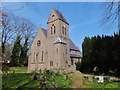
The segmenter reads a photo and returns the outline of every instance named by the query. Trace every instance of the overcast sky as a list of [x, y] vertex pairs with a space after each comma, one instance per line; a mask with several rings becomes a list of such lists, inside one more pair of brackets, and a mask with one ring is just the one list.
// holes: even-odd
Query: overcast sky
[[102, 35], [102, 34], [106, 35], [110, 35], [117, 31], [117, 23], [116, 23], [112, 25], [111, 24], [105, 25], [103, 24], [104, 22], [103, 18], [105, 13], [105, 3], [97, 2], [98, 3], [92, 2], [88, 2], [90, 3], [84, 2], [86, 3], [81, 2], [71, 3], [70, 2], [64, 3], [60, 2], [62, 3], [55, 2], [57, 3], [43, 3], [39, 2], [33, 3], [35, 2], [27, 3], [23, 2], [13, 3], [14, 2], [10, 3], [10, 2], [8, 3], [2, 3], [2, 7], [7, 11], [12, 13], [18, 16], [23, 17], [28, 19], [32, 22], [38, 27], [40, 26], [44, 28], [47, 28], [47, 21], [50, 14], [52, 10], [52, 8], [56, 8], [57, 9], [62, 13], [63, 13], [69, 24], [69, 33], [70, 37], [77, 46], [81, 49], [82, 49], [82, 42], [86, 35], [86, 37], [90, 37], [96, 35]]

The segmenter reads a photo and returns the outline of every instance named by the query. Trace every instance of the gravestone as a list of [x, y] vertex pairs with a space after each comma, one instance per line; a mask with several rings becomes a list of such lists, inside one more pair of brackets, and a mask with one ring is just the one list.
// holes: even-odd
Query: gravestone
[[96, 76], [94, 77], [99, 79], [98, 82], [99, 83], [104, 83], [104, 77], [102, 76]]
[[88, 80], [89, 82], [93, 82], [93, 75], [89, 75], [91, 76], [88, 76]]

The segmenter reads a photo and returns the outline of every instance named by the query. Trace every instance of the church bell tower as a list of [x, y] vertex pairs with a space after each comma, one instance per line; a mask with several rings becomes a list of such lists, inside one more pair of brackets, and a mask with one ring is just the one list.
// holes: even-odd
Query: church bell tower
[[68, 29], [69, 29], [69, 25], [67, 21], [64, 17], [63, 14], [62, 14], [58, 11], [55, 9], [53, 9], [51, 14], [50, 15], [47, 23], [48, 25], [48, 34], [47, 32], [48, 38], [61, 37], [65, 38], [69, 38]]
[[47, 21], [48, 26], [47, 37], [49, 45], [48, 53], [52, 53], [54, 54], [49, 55], [51, 54], [48, 54], [48, 62], [52, 63], [52, 67], [50, 65], [51, 69], [53, 67], [56, 68], [64, 68], [68, 67], [70, 62], [69, 63], [70, 59], [70, 54], [69, 49], [70, 51], [69, 38], [69, 25], [67, 21], [63, 15], [63, 14], [58, 11], [59, 10], [53, 9], [52, 10], [52, 11], [48, 19], [48, 23]]

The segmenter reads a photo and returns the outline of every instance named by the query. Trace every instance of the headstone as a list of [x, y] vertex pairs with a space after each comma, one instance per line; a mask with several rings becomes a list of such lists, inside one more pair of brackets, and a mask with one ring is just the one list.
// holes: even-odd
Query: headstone
[[72, 82], [73, 82], [71, 86], [71, 88], [83, 88], [83, 80], [84, 78], [82, 73], [78, 71], [77, 71], [73, 73], [71, 77]]
[[91, 74], [89, 77], [88, 75], [88, 80], [89, 82], [93, 82], [93, 76]]
[[97, 77], [99, 78], [98, 83], [103, 83], [104, 81], [104, 77], [102, 76]]

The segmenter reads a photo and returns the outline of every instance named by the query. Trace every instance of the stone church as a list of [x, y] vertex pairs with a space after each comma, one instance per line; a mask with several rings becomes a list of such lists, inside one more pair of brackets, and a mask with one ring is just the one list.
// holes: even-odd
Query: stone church
[[65, 18], [62, 13], [55, 9], [53, 9], [48, 19], [47, 24], [48, 25], [47, 29], [41, 28], [38, 31], [33, 41], [30, 49], [30, 53], [28, 63], [28, 71], [30, 72], [36, 70], [40, 70], [48, 69], [46, 70], [54, 69], [71, 70], [76, 70], [75, 63], [75, 62], [80, 61], [81, 61], [81, 53], [79, 49], [72, 41], [69, 37], [69, 24]]

